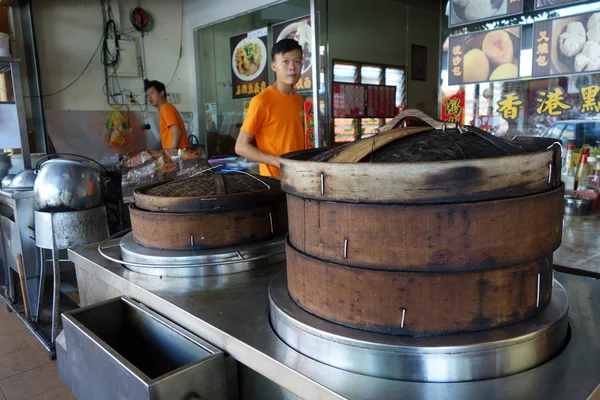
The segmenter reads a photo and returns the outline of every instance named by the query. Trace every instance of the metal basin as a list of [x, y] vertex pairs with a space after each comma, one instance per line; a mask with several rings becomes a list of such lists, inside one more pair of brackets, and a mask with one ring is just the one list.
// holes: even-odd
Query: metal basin
[[92, 400], [134, 399], [139, 400], [181, 400], [192, 398], [226, 400], [224, 353], [201, 339], [186, 331], [141, 304], [123, 296], [63, 314], [63, 320], [66, 354], [58, 352], [58, 356], [66, 357], [65, 363], [59, 359], [59, 364], [66, 365], [67, 371], [62, 371], [62, 375], [77, 398]]

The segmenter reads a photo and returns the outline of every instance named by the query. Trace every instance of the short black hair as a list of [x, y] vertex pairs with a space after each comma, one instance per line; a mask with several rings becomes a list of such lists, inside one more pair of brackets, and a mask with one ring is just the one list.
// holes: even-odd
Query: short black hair
[[151, 88], [155, 88], [159, 93], [159, 95], [162, 90], [164, 93], [165, 98], [167, 94], [165, 85], [161, 82], [156, 80], [149, 81], [151, 80], [145, 79], [144, 79], [144, 91], [146, 91]]
[[295, 40], [291, 39], [283, 39], [278, 42], [274, 44], [272, 49], [271, 54], [272, 59], [274, 59], [276, 54], [280, 54], [287, 53], [294, 50], [300, 50], [302, 53], [302, 48], [299, 43]]

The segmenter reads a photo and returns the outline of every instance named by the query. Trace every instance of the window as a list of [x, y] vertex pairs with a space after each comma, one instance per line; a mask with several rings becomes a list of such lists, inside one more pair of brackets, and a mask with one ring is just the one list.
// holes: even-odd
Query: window
[[561, 136], [561, 140], [564, 142], [566, 141], [575, 140], [575, 124], [567, 124]]
[[[366, 63], [339, 61], [333, 61], [333, 82], [356, 83], [379, 85], [396, 86], [396, 97], [395, 101], [397, 109], [403, 109], [405, 105], [406, 92], [405, 73], [406, 71], [404, 67], [389, 66]], [[354, 119], [340, 118], [334, 119], [334, 138], [335, 142], [348, 142], [372, 135], [377, 128], [383, 125], [391, 119], [361, 118]]]
[[561, 134], [565, 126], [564, 124], [556, 124], [556, 125], [550, 128], [544, 136], [549, 138], [558, 139], [561, 137]]
[[582, 125], [583, 133], [583, 144], [594, 146], [597, 146], [600, 139], [600, 122], [594, 122], [592, 123], [587, 123]]

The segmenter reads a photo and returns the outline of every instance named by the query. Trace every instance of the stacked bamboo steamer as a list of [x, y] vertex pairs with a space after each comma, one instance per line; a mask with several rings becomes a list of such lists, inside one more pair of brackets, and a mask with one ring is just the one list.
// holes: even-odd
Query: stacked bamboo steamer
[[281, 190], [279, 180], [254, 176], [244, 173], [229, 173], [225, 174], [205, 172], [195, 176], [169, 182], [154, 183], [137, 188], [134, 192], [134, 203], [130, 207], [130, 214], [133, 237], [136, 243], [149, 248], [167, 250], [186, 250], [228, 247], [265, 240], [284, 235], [287, 231], [287, 214], [285, 196]]
[[[562, 231], [563, 189], [560, 179], [560, 146], [530, 152], [475, 128], [444, 124], [413, 110], [400, 114], [376, 136], [331, 151], [313, 150], [288, 154], [282, 164], [282, 188], [287, 194], [289, 222], [289, 239], [287, 243], [287, 277], [290, 296], [302, 309], [328, 320], [362, 330], [398, 335], [424, 336], [490, 329], [525, 320], [537, 314], [550, 301], [552, 282], [552, 254], [560, 245]], [[390, 129], [408, 116], [418, 117], [430, 126]]]

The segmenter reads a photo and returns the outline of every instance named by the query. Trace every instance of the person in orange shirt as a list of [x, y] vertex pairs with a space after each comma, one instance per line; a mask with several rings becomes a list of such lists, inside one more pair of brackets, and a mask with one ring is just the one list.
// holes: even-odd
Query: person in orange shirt
[[160, 133], [162, 149], [184, 149], [190, 147], [184, 122], [181, 116], [175, 107], [166, 101], [166, 89], [164, 83], [154, 80], [152, 81], [144, 80], [145, 90], [148, 102], [153, 106], [159, 110], [160, 118]]
[[[274, 45], [271, 53], [272, 57], [271, 69], [275, 72], [276, 78], [274, 83], [252, 99], [235, 145], [235, 153], [252, 161], [260, 163], [260, 175], [280, 177], [280, 156], [286, 153], [303, 149], [304, 145], [303, 119], [302, 114], [303, 97], [294, 91], [294, 87], [300, 78], [302, 66], [302, 49], [297, 41], [290, 39], [284, 39]], [[252, 143], [256, 139], [256, 146]]]

